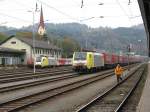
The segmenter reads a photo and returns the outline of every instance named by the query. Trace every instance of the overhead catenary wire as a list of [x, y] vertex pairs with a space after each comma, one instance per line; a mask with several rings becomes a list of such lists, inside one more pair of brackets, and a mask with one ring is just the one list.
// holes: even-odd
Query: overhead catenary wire
[[142, 16], [140, 15], [136, 15], [138, 16], [133, 16], [129, 18], [131, 19], [138, 18]]
[[75, 18], [68, 14], [62, 11], [61, 11], [58, 9], [52, 6], [47, 3], [40, 0], [37, 0], [37, 1], [51, 9], [52, 9], [61, 14], [71, 19], [79, 22], [79, 19]]
[[[137, 18], [137, 17], [140, 17], [140, 15], [133, 15], [132, 10], [131, 9], [129, 9], [130, 15], [126, 12], [126, 10], [122, 7], [121, 3], [124, 3], [125, 4], [126, 2], [122, 2], [120, 3], [120, 1], [116, 0], [117, 5], [119, 5], [119, 7], [120, 7], [124, 14], [129, 19], [129, 21], [132, 24], [131, 19]], [[95, 16], [95, 17], [87, 17], [88, 18], [82, 19], [80, 20], [80, 23], [82, 21], [83, 22], [83, 21], [88, 21], [88, 20], [96, 19], [96, 18], [108, 18], [108, 17], [123, 17], [118, 15], [118, 16], [101, 16], [101, 17], [97, 17]], [[130, 3], [131, 3], [131, 0]], [[101, 3], [104, 4], [104, 3]], [[82, 2], [81, 2], [82, 3]], [[131, 6], [131, 5], [130, 5]], [[130, 7], [129, 8], [130, 8]]]
[[16, 0], [13, 0], [13, 2], [15, 2], [17, 4], [30, 9], [33, 7], [29, 6], [29, 3], [28, 5]]
[[0, 16], [8, 17], [11, 18], [22, 21], [26, 22], [30, 22], [32, 21], [24, 20], [24, 19], [13, 16], [8, 15], [0, 12]]
[[78, 6], [80, 6], [80, 2], [79, 4], [76, 0], [71, 0]]
[[[78, 17], [74, 17], [71, 15], [67, 14], [67, 13], [62, 11], [58, 8], [54, 7], [47, 3], [42, 1], [43, 0], [34, 0], [35, 2], [39, 2], [46, 6], [46, 7], [50, 8], [59, 13], [63, 15], [65, 16], [63, 17], [67, 17], [68, 20], [68, 18], [76, 21], [78, 22], [85, 21], [87, 21], [93, 19], [100, 18], [98, 17], [88, 17], [84, 19], [85, 18], [81, 19], [80, 17], [76, 18]], [[120, 3], [123, 3], [121, 1], [115, 0], [118, 1], [120, 5], [119, 5], [121, 9], [122, 9], [124, 13], [130, 20], [130, 22], [132, 18], [133, 19], [138, 17], [140, 16], [132, 16], [130, 17], [124, 8], [125, 7], [122, 7]], [[23, 3], [22, 3], [18, 0], [13, 0], [19, 4], [17, 5], [23, 5], [28, 8], [29, 7], [31, 6]], [[30, 21], [26, 20], [16, 17], [14, 17], [7, 15], [7, 17], [10, 16], [8, 17], [13, 18], [17, 20], [17, 19], [21, 21], [25, 21], [28, 22]], [[79, 3], [79, 7], [77, 8], [80, 8], [81, 2], [82, 1], [83, 1], [83, 5], [85, 5], [83, 0], [80, 0]], [[85, 15], [85, 12], [88, 12], [86, 11], [84, 11], [82, 15]], [[80, 9], [83, 10], [87, 8], [85, 8]], [[107, 16], [103, 16], [106, 18], [107, 18]], [[133, 0], [132, 0], [132, 4], [133, 2]], [[5, 15], [0, 15], [3, 16]]]
[[[23, 22], [31, 23], [33, 21], [26, 20], [18, 17], [13, 16], [3, 13], [0, 12], [0, 16], [2, 16], [2, 17], [8, 17], [8, 18], [11, 18], [14, 19], [18, 21], [18, 20]], [[26, 7], [26, 12], [30, 8], [31, 9], [31, 7], [29, 5], [23, 4], [22, 2], [19, 2], [20, 1], [14, 0], [13, 2], [15, 2], [17, 5], [25, 6]], [[18, 11], [20, 11], [20, 9], [18, 9]], [[25, 10], [25, 9], [22, 9], [22, 10]], [[17, 9], [16, 9], [17, 10]]]
[[116, 2], [119, 6], [120, 8], [128, 19], [132, 27], [132, 25], [133, 25], [130, 17], [126, 12], [126, 11], [122, 6], [118, 0], [116, 0]]
[[131, 16], [133, 16], [133, 13], [130, 7], [132, 5], [128, 5], [129, 11]]
[[116, 0], [117, 5], [118, 4], [120, 8], [127, 17], [129, 18], [128, 14], [126, 12], [118, 0]]
[[[124, 13], [128, 18], [128, 19], [132, 27], [133, 25], [131, 19], [138, 18], [136, 17], [141, 17], [141, 15], [133, 16], [132, 10], [131, 10], [129, 6], [128, 9], [129, 7], [129, 11], [131, 15], [131, 17], [129, 17], [129, 16], [126, 12], [122, 6], [119, 2], [118, 0], [116, 0], [116, 1]], [[129, 5], [130, 6], [131, 5], [131, 1], [129, 0], [128, 6]], [[132, 43], [130, 42], [129, 42], [130, 44]], [[136, 35], [135, 34], [135, 36], [136, 36]], [[133, 50], [133, 47], [132, 48]]]
[[96, 18], [94, 17], [88, 17], [90, 18], [81, 19], [80, 22], [86, 21], [89, 20]]
[[[80, 19], [80, 22], [87, 21], [99, 18], [113, 18], [126, 17], [125, 15], [120, 15], [116, 16], [105, 16], [93, 17], [89, 17], [82, 19]], [[141, 15], [137, 15], [129, 17], [131, 19], [133, 19], [141, 17]]]

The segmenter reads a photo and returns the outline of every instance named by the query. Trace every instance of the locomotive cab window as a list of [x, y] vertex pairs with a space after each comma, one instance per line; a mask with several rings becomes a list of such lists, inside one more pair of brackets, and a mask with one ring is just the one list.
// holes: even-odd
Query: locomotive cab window
[[41, 57], [37, 57], [36, 60], [36, 62], [41, 62]]
[[87, 53], [83, 52], [76, 52], [74, 58], [76, 60], [86, 60], [86, 57]]

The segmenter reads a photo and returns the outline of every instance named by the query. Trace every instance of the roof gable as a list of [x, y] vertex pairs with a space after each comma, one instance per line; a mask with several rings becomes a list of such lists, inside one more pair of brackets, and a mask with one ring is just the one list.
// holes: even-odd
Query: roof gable
[[[49, 49], [58, 50], [62, 50], [56, 46], [53, 45], [48, 43], [47, 41], [39, 40], [35, 40], [35, 48]], [[26, 38], [22, 37], [18, 37], [12, 36], [2, 42], [0, 44], [1, 45], [6, 42], [12, 38], [16, 38], [21, 41], [27, 44], [32, 47], [33, 47], [33, 39]]]

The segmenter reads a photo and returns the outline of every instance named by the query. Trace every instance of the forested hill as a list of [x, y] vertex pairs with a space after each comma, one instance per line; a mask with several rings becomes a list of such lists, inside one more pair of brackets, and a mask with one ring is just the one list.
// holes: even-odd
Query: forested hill
[[[46, 28], [48, 37], [52, 39], [60, 40], [67, 37], [67, 38], [71, 38], [72, 40], [76, 40], [82, 48], [88, 47], [86, 48], [94, 48], [108, 50], [113, 50], [114, 52], [118, 50], [122, 50], [126, 51], [126, 49], [127, 45], [131, 43], [133, 46], [133, 50], [137, 51], [137, 53], [139, 49], [139, 45], [142, 45], [142, 48], [145, 49], [146, 47], [146, 36], [145, 31], [143, 25], [134, 26], [129, 28], [122, 27], [113, 29], [108, 27], [91, 28], [85, 25], [76, 23], [57, 24], [52, 24], [48, 23], [47, 25], [46, 23]], [[9, 35], [14, 34], [20, 32], [27, 32], [27, 31], [31, 32], [32, 30], [32, 26], [28, 26], [30, 27], [24, 27], [20, 29], [6, 28], [1, 27], [0, 30], [0, 31]], [[138, 40], [142, 40], [141, 44], [140, 42], [139, 44]]]

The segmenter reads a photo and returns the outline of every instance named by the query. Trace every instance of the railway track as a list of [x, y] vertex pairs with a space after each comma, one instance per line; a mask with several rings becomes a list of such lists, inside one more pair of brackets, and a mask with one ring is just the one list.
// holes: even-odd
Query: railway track
[[[61, 80], [77, 77], [82, 77], [82, 75], [80, 75], [77, 73], [69, 73], [62, 75], [58, 76], [60, 75], [52, 77], [48, 77], [37, 80], [30, 81], [23, 83], [22, 82], [14, 84], [10, 83], [11, 84], [6, 84], [0, 85], [0, 93], [5, 92], [12, 91], [13, 90], [20, 89], [28, 87], [35, 86], [48, 83], [60, 80]], [[105, 71], [104, 72], [104, 73], [108, 73], [114, 71], [112, 70], [107, 71], [109, 72]]]
[[139, 71], [135, 71], [125, 78], [125, 80], [124, 80], [118, 84], [115, 85], [107, 90], [102, 94], [98, 96], [77, 110], [75, 111], [78, 112], [119, 112], [122, 107], [127, 100], [128, 98], [134, 90], [139, 82], [141, 78], [145, 68], [143, 67], [142, 67], [137, 70]]
[[[89, 84], [94, 82], [97, 81], [104, 79], [113, 75], [114, 75], [113, 70], [106, 71], [100, 74], [101, 73], [97, 73], [93, 76], [86, 76], [89, 78], [79, 79], [81, 80], [70, 81], [70, 82], [63, 85], [61, 85], [57, 87], [52, 88], [47, 90], [32, 94], [23, 96], [23, 97], [11, 99], [12, 100], [1, 102], [0, 105], [0, 112], [15, 112], [21, 109], [34, 104], [37, 103], [38, 103], [47, 99], [49, 99], [55, 96], [57, 96], [63, 93], [74, 90], [75, 89], [76, 89]], [[84, 74], [83, 77], [85, 77]]]
[[[43, 78], [38, 80], [39, 79], [30, 81], [23, 83], [25, 82], [22, 82], [14, 84], [10, 83], [11, 84], [4, 84], [0, 86], [0, 93], [10, 91], [17, 89], [21, 89], [27, 87], [36, 86], [41, 84], [45, 84], [51, 82], [60, 80], [72, 78], [80, 76], [80, 75], [77, 74], [79, 73], [66, 73], [66, 74], [58, 76], [50, 77]], [[111, 70], [109, 71], [108, 72], [108, 73], [113, 71]], [[105, 71], [104, 73], [106, 73]]]
[[[0, 78], [5, 78], [6, 77], [7, 78], [17, 76], [29, 75], [33, 75], [33, 72], [23, 71], [25, 72], [14, 73], [4, 74], [0, 74]], [[34, 74], [37, 75], [43, 73], [49, 73], [63, 71], [69, 71], [67, 70], [73, 71], [69, 69], [60, 69], [62, 70], [58, 69], [54, 69], [54, 70], [47, 71], [49, 70], [39, 71]]]
[[25, 73], [13, 75], [13, 74], [5, 76], [4, 74], [4, 76], [0, 76], [0, 83], [5, 83], [19, 81], [31, 79], [41, 78], [46, 77], [57, 75], [69, 73], [72, 73], [74, 71], [70, 70], [63, 70], [61, 71], [57, 70], [55, 71], [51, 71], [41, 72], [34, 74], [29, 73]]
[[[0, 77], [1, 75], [5, 75], [18, 74], [26, 73], [29, 74], [33, 74], [33, 69], [24, 69], [26, 70], [21, 70], [17, 71], [19, 70], [7, 71], [0, 71]], [[72, 69], [72, 67], [70, 66], [66, 66], [68, 67], [60, 67], [50, 68], [36, 69], [36, 74], [48, 71], [51, 72], [49, 71], [63, 70], [67, 69], [66, 70], [68, 69]]]
[[[0, 83], [5, 83], [19, 81], [31, 79], [34, 79], [46, 77], [57, 75], [69, 73], [73, 73], [72, 68], [70, 71], [70, 68], [66, 68], [64, 69], [55, 69], [50, 71], [38, 72], [35, 74], [26, 72], [24, 73], [20, 73], [20, 72], [16, 74], [10, 74], [10, 73], [6, 75], [7, 74], [0, 75]], [[134, 66], [133, 64], [132, 66]]]
[[18, 110], [34, 104], [37, 103], [38, 103], [45, 100], [61, 94], [66, 92], [71, 91], [75, 89], [86, 85], [96, 81], [101, 80], [105, 78], [113, 75], [113, 73], [110, 73], [106, 75], [102, 74], [98, 76], [96, 74], [95, 77], [91, 77], [91, 78], [84, 79], [69, 83], [70, 84], [61, 85], [57, 87], [44, 91], [34, 94], [29, 95], [22, 97], [10, 100], [11, 101], [1, 102], [0, 105], [0, 112], [16, 112]]
[[[0, 93], [9, 91], [17, 89], [21, 89], [26, 87], [37, 86], [38, 85], [47, 83], [55, 81], [60, 80], [71, 78], [79, 76], [78, 73], [67, 73], [63, 75], [58, 76], [60, 75], [57, 75], [53, 77], [52, 76], [50, 77], [43, 78], [30, 81], [26, 82], [27, 81], [18, 83], [15, 84], [11, 83], [7, 84], [9, 83], [7, 83], [0, 86]], [[111, 69], [110, 72], [112, 71]]]
[[30, 81], [31, 82], [22, 83], [12, 84], [8, 85], [8, 84], [1, 86], [0, 87], [0, 93], [5, 92], [11, 91], [14, 90], [21, 89], [33, 86], [35, 86], [48, 83], [60, 80], [68, 79], [71, 78], [80, 76], [76, 74], [78, 73], [68, 73], [70, 74], [65, 74], [60, 76], [50, 77], [42, 79]]
[[[46, 69], [45, 71], [45, 69], [41, 71], [37, 71], [36, 74], [33, 74], [33, 70], [32, 72], [30, 71], [26, 71], [13, 73], [12, 71], [12, 73], [8, 73], [0, 74], [0, 79], [8, 78], [17, 77], [28, 75], [35, 75], [47, 73], [56, 72], [61, 70], [62, 71], [68, 71], [68, 70], [72, 71], [72, 67], [66, 67], [68, 68], [64, 67], [60, 69], [58, 69], [50, 70], [50, 71]], [[133, 64], [132, 66], [134, 66]]]

